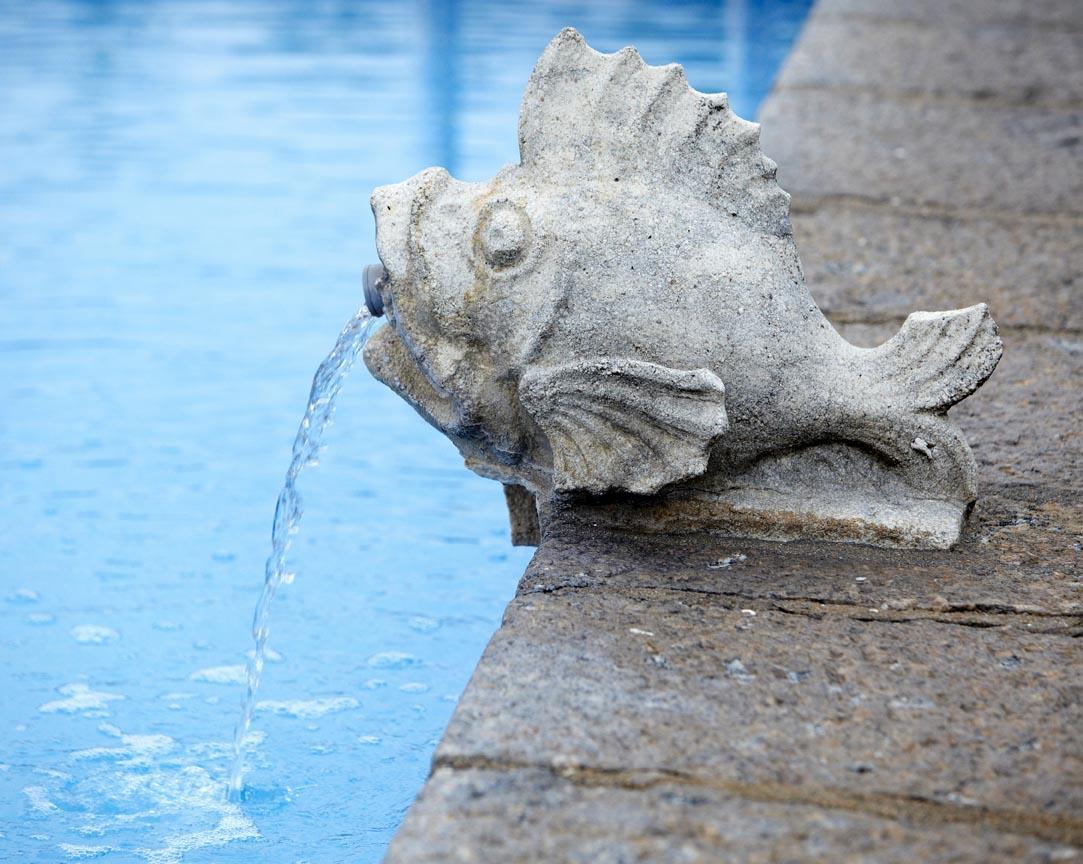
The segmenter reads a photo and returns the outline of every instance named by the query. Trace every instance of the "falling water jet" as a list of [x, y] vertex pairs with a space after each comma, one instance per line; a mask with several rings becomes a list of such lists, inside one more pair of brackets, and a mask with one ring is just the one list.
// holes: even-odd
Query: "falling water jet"
[[241, 801], [244, 767], [244, 745], [250, 729], [258, 690], [266, 657], [270, 606], [280, 585], [292, 580], [286, 569], [286, 557], [302, 516], [302, 500], [297, 488], [298, 477], [306, 466], [317, 463], [323, 435], [333, 416], [336, 397], [346, 376], [367, 339], [382, 308], [374, 308], [369, 296], [373, 274], [366, 268], [366, 303], [344, 327], [332, 351], [316, 370], [306, 409], [293, 444], [291, 461], [277, 502], [272, 529], [272, 551], [266, 562], [264, 585], [254, 613], [252, 631], [255, 646], [246, 664], [246, 692], [241, 715], [234, 732], [233, 755], [226, 796], [233, 801]]

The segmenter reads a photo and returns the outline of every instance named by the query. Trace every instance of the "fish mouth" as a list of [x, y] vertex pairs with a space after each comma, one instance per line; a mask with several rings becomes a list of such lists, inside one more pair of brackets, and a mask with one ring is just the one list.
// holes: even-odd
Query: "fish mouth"
[[[379, 187], [371, 194], [371, 204], [376, 224], [376, 245], [381, 264], [379, 277], [368, 280], [366, 286], [366, 304], [372, 312], [380, 311], [387, 316], [389, 326], [380, 328], [367, 343], [363, 353], [364, 362], [374, 377], [390, 388], [417, 410], [427, 422], [452, 437], [462, 425], [462, 411], [454, 398], [448, 394], [433, 380], [411, 335], [409, 318], [416, 315], [416, 299], [410, 289], [417, 276], [411, 263], [411, 248], [413, 232], [424, 206], [439, 194], [451, 179], [446, 169], [428, 169], [401, 183]], [[374, 267], [370, 274], [378, 275]]]
[[422, 370], [421, 366], [393, 326], [387, 326], [379, 329], [366, 344], [363, 354], [364, 363], [376, 379], [390, 388], [415, 409], [429, 423], [447, 434], [453, 434], [461, 424], [459, 410], [451, 397], [438, 391]]

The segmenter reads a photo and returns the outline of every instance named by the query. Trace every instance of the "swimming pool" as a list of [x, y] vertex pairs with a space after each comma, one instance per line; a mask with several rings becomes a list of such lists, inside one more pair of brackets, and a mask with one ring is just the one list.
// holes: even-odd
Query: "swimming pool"
[[737, 113], [752, 117], [807, 10], [807, 0], [709, 3], [287, 2], [45, 2], [0, 4], [0, 479], [5, 565], [0, 576], [0, 724], [0, 859], [36, 861], [377, 861], [426, 775], [430, 753], [530, 554], [509, 546], [501, 489], [467, 472], [450, 444], [359, 367], [345, 384], [322, 466], [302, 479], [307, 515], [292, 556], [298, 577], [276, 600], [245, 803], [228, 804], [223, 793], [253, 604], [259, 590], [273, 507], [312, 373], [361, 299], [359, 268], [376, 259], [367, 200], [371, 189], [439, 163], [464, 179], [483, 179], [516, 157], [517, 103], [535, 58], [560, 27], [573, 24], [600, 50], [635, 43], [650, 63], [681, 61], [698, 90], [728, 90]]

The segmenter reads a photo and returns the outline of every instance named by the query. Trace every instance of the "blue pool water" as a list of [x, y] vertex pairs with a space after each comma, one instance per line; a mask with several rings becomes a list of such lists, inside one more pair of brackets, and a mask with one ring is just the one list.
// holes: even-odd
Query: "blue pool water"
[[307, 516], [291, 552], [297, 579], [277, 596], [243, 803], [227, 803], [224, 790], [253, 606], [259, 591], [274, 504], [313, 372], [361, 301], [360, 266], [376, 260], [367, 198], [372, 187], [441, 163], [465, 179], [482, 179], [516, 158], [517, 101], [537, 54], [562, 26], [573, 24], [603, 51], [634, 42], [650, 62], [682, 61], [699, 90], [728, 90], [737, 111], [752, 117], [805, 14], [808, 0], [689, 2], [243, 2], [0, 0], [0, 693], [0, 861], [368, 862], [378, 859], [425, 776], [433, 747], [530, 554], [508, 546], [501, 488], [467, 472], [451, 446], [359, 367], [343, 388], [322, 466], [302, 478]]

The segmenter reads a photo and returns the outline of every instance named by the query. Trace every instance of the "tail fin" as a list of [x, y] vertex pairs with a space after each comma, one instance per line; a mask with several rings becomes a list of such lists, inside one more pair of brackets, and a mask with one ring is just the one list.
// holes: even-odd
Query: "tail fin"
[[979, 388], [991, 374], [1001, 357], [1003, 346], [997, 327], [984, 303], [963, 309], [945, 312], [916, 312], [910, 315], [893, 338], [876, 349], [874, 362], [880, 370], [879, 380], [894, 394], [902, 394], [906, 405], [917, 410], [944, 412]]

